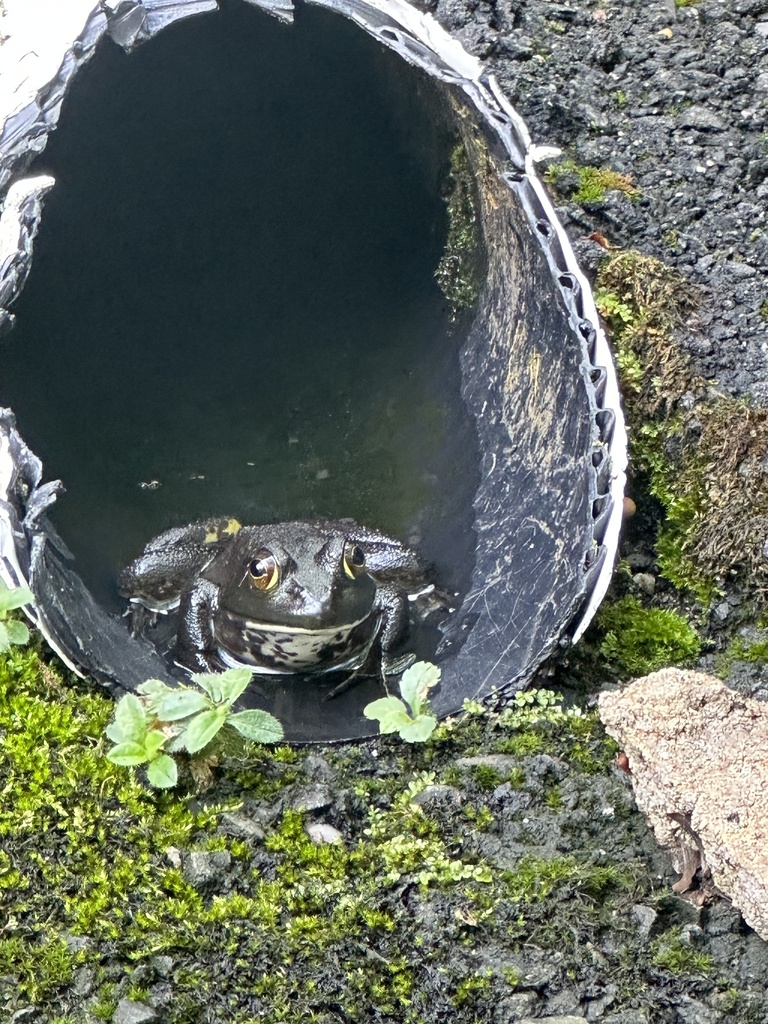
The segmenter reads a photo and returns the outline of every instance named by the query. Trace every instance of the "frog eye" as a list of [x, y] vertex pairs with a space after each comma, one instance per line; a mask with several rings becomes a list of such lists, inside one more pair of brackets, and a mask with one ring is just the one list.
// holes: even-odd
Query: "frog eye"
[[343, 566], [346, 574], [351, 578], [356, 578], [365, 567], [365, 555], [363, 550], [360, 545], [353, 542], [348, 542], [345, 547], [343, 555]]
[[269, 591], [277, 585], [279, 578], [279, 567], [275, 558], [269, 550], [263, 549], [257, 553], [257, 558], [250, 562], [248, 569], [252, 584], [260, 590]]

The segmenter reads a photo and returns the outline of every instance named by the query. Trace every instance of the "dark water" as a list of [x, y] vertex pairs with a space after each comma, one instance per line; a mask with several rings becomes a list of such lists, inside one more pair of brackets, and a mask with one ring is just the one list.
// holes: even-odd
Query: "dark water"
[[348, 516], [420, 543], [447, 583], [460, 583], [471, 562], [471, 499], [477, 477], [474, 434], [459, 400], [457, 349], [462, 339], [433, 280], [448, 229], [441, 193], [454, 140], [434, 85], [343, 18], [320, 10], [301, 10], [296, 26], [285, 26], [243, 3], [229, 2], [222, 12], [176, 25], [129, 57], [107, 42], [76, 80], [56, 132], [34, 170], [52, 172], [58, 183], [48, 199], [29, 283], [16, 308], [18, 326], [3, 347], [0, 400], [15, 409], [23, 436], [45, 462], [47, 478], [60, 477], [68, 489], [53, 517], [87, 581], [103, 600], [114, 599], [114, 573], [161, 529], [216, 512], [252, 523], [313, 516]]

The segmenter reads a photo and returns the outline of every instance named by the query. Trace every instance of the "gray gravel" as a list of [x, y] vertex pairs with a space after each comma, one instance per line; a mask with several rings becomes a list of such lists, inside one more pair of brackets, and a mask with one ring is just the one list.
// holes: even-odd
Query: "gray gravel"
[[486, 60], [528, 125], [535, 142], [559, 145], [579, 164], [606, 167], [631, 175], [643, 198], [634, 203], [613, 192], [606, 202], [584, 209], [563, 199], [560, 213], [587, 264], [602, 254], [594, 244], [579, 242], [597, 230], [612, 242], [657, 256], [689, 278], [704, 294], [699, 330], [685, 340], [703, 373], [727, 393], [751, 395], [758, 404], [768, 404], [768, 321], [760, 309], [768, 300], [768, 0], [707, 0], [677, 8], [672, 0], [601, 0], [580, 2], [430, 0], [424, 5], [474, 53]]

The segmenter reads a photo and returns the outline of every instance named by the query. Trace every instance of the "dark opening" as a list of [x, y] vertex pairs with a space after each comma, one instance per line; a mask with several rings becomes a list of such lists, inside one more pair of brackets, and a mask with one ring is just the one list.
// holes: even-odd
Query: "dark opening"
[[17, 325], [2, 355], [2, 403], [14, 407], [30, 445], [68, 489], [52, 516], [96, 598], [116, 610], [115, 574], [158, 531], [209, 514], [230, 514], [247, 523], [320, 516], [349, 516], [413, 542], [437, 565], [440, 582], [460, 590], [472, 570], [472, 500], [478, 477], [475, 433], [459, 396], [458, 351], [465, 325], [455, 323], [433, 277], [448, 234], [442, 193], [455, 139], [439, 87], [344, 19], [319, 9], [300, 9], [295, 26], [284, 25], [241, 2], [226, 2], [221, 12], [179, 24], [129, 56], [107, 41], [72, 84], [58, 128], [33, 170], [53, 173], [58, 182], [46, 203], [31, 277], [16, 307]]

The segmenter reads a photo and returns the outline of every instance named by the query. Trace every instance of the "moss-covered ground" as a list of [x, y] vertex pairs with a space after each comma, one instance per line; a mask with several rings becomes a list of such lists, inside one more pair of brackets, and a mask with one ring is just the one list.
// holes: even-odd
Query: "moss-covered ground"
[[[226, 758], [206, 792], [148, 790], [139, 776], [106, 760], [103, 730], [114, 707], [110, 699], [62, 673], [33, 650], [16, 650], [0, 659], [0, 1020], [34, 1006], [38, 1021], [60, 1024], [111, 1019], [121, 999], [156, 1008], [157, 1019], [168, 1024], [249, 1024], [256, 1021], [489, 1021], [501, 1000], [523, 1007], [547, 994], [585, 990], [596, 971], [611, 982], [611, 1009], [648, 1005], [691, 987], [716, 995], [726, 992], [734, 980], [704, 955], [687, 956], [676, 935], [684, 912], [643, 858], [644, 826], [632, 812], [628, 788], [612, 765], [615, 751], [592, 712], [568, 711], [547, 692], [523, 695], [501, 713], [470, 707], [461, 722], [442, 724], [428, 744], [410, 747], [394, 739], [318, 750], [248, 748]], [[631, 908], [640, 902], [658, 913], [655, 944], [639, 939]], [[337, 828], [341, 841], [316, 844], [306, 827], [318, 822]], [[201, 859], [219, 868], [195, 873]]]

